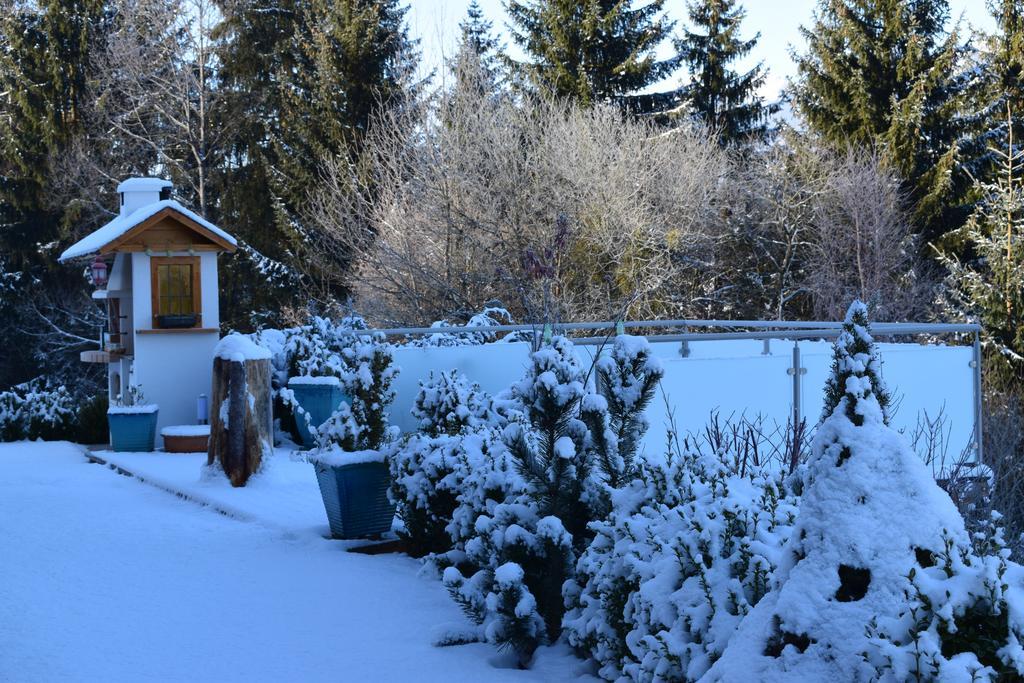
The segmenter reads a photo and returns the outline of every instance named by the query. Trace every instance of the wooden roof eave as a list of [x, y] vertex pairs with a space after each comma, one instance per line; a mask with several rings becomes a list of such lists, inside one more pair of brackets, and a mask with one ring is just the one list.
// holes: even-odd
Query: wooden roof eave
[[120, 247], [130, 242], [151, 227], [169, 217], [178, 222], [202, 236], [227, 253], [234, 253], [238, 247], [214, 232], [171, 207], [167, 207], [159, 211], [99, 249], [100, 255], [118, 251]]

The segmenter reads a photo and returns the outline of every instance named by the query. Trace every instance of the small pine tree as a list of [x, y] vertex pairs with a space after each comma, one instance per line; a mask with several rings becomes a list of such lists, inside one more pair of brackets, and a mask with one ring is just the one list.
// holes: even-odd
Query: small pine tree
[[688, 3], [690, 22], [697, 30], [687, 29], [677, 45], [690, 72], [690, 84], [686, 89], [686, 98], [693, 114], [718, 135], [721, 144], [726, 145], [749, 141], [764, 141], [769, 135], [768, 117], [779, 109], [777, 105], [766, 105], [758, 93], [768, 74], [761, 63], [744, 73], [740, 73], [730, 68], [730, 64], [744, 57], [753, 50], [759, 39], [760, 33], [747, 40], [740, 39], [739, 30], [747, 11], [735, 0], [692, 0]]
[[617, 488], [629, 482], [636, 473], [636, 459], [641, 440], [649, 425], [644, 413], [654, 398], [664, 371], [659, 360], [653, 356], [647, 340], [642, 337], [618, 335], [609, 354], [598, 359], [596, 365], [598, 394], [589, 394], [582, 402], [581, 417], [589, 431], [593, 458], [607, 485], [612, 488]]
[[[475, 570], [467, 579], [455, 566], [445, 570], [444, 581], [454, 599], [482, 626], [485, 639], [502, 647], [512, 646], [524, 666], [540, 643], [557, 641], [565, 608], [561, 592], [563, 584], [572, 574], [576, 553], [586, 547], [593, 503], [600, 499], [592, 480], [587, 428], [578, 416], [584, 393], [584, 376], [571, 343], [563, 337], [554, 337], [550, 344], [531, 354], [531, 363], [523, 380], [512, 386], [511, 395], [520, 409], [503, 431], [503, 442], [523, 484], [514, 494], [474, 521], [472, 537], [464, 543], [467, 565]], [[508, 567], [513, 562], [521, 572]]]
[[[849, 308], [843, 326], [843, 331], [836, 340], [833, 350], [832, 369], [825, 388], [825, 403], [820, 421], [827, 420], [842, 402], [849, 390], [848, 384], [851, 378], [862, 375], [868, 378], [870, 385], [862, 389], [862, 397], [871, 392], [879, 404], [886, 425], [890, 419], [889, 410], [891, 399], [881, 375], [881, 360], [870, 332], [867, 307], [861, 301], [854, 301]], [[863, 423], [863, 417], [854, 413], [854, 402], [846, 402], [845, 410], [850, 420], [859, 425]]]
[[406, 543], [408, 552], [414, 556], [445, 552], [452, 548], [453, 542], [448, 532], [466, 478], [470, 475], [469, 464], [463, 449], [463, 440], [468, 434], [491, 429], [496, 418], [490, 397], [456, 371], [431, 375], [427, 382], [421, 382], [412, 413], [418, 422], [420, 431], [406, 437], [389, 459], [391, 478], [389, 495], [405, 525], [399, 535]]

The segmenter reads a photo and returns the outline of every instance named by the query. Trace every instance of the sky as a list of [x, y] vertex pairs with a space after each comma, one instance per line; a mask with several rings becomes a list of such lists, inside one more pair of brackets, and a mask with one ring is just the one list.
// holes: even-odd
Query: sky
[[[748, 12], [744, 27], [744, 38], [760, 32], [760, 40], [752, 53], [741, 65], [748, 69], [761, 60], [768, 68], [768, 77], [761, 93], [770, 99], [777, 97], [786, 80], [795, 74], [795, 66], [790, 55], [790, 47], [802, 49], [803, 42], [798, 30], [801, 25], [810, 25], [817, 0], [747, 0], [743, 3]], [[412, 36], [419, 39], [423, 57], [423, 68], [440, 70], [445, 58], [453, 53], [458, 34], [458, 24], [463, 18], [471, 0], [409, 0], [410, 11], [407, 16]], [[961, 17], [967, 25], [986, 30], [991, 29], [994, 23], [986, 10], [984, 0], [950, 0], [952, 22]], [[506, 31], [507, 17], [503, 8], [503, 0], [478, 0], [487, 18], [493, 22], [496, 33]], [[678, 20], [677, 32], [687, 16], [685, 0], [667, 0], [665, 9], [671, 17]]]

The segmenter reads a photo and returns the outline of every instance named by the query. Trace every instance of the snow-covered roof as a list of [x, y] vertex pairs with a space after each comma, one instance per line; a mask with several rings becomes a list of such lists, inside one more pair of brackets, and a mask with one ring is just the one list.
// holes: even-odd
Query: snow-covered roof
[[[232, 245], [238, 244], [233, 237], [216, 226], [174, 200], [162, 200], [145, 205], [126, 216], [119, 216], [97, 230], [83, 238], [64, 251], [59, 258], [60, 262], [94, 253], [123, 235], [136, 226], [165, 209], [170, 209], [185, 216], [205, 228]], [[129, 183], [151, 182], [167, 183], [159, 179], [144, 178], [125, 181], [117, 188], [120, 192]], [[130, 191], [153, 188], [132, 187]]]
[[172, 187], [172, 183], [166, 179], [145, 177], [146, 178], [130, 178], [123, 181], [117, 186], [117, 192], [158, 192], [166, 188]]

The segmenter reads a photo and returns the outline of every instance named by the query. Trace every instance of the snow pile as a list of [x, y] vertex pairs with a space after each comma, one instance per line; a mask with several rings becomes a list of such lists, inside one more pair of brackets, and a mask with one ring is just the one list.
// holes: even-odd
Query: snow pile
[[[1022, 672], [1016, 632], [1022, 622], [1018, 607], [1005, 599], [1008, 588], [998, 573], [999, 561], [975, 557], [962, 520], [948, 496], [933, 481], [927, 469], [897, 432], [888, 427], [870, 375], [876, 357], [863, 309], [855, 304], [846, 320], [844, 335], [836, 342], [837, 372], [834, 382], [845, 390], [831, 416], [820, 425], [814, 440], [797, 522], [774, 579], [775, 587], [748, 615], [709, 675], [712, 681], [868, 680], [942, 676], [947, 680], [990, 679], [993, 664]], [[998, 655], [988, 656], [988, 648], [963, 647], [963, 642], [997, 641]]]
[[667, 464], [642, 463], [633, 482], [612, 494], [612, 511], [606, 519], [593, 525], [596, 536], [578, 562], [576, 579], [566, 584], [564, 592], [569, 609], [564, 620], [568, 642], [598, 662], [600, 675], [608, 680], [698, 680], [724, 650], [740, 621], [768, 591], [770, 574], [778, 564], [796, 512], [795, 499], [776, 479], [765, 473], [742, 475], [727, 468], [721, 454], [674, 453]]
[[232, 333], [221, 339], [216, 346], [214, 352], [214, 357], [233, 362], [243, 362], [251, 360], [262, 360], [271, 358], [270, 350], [257, 344], [250, 336], [236, 333]]

